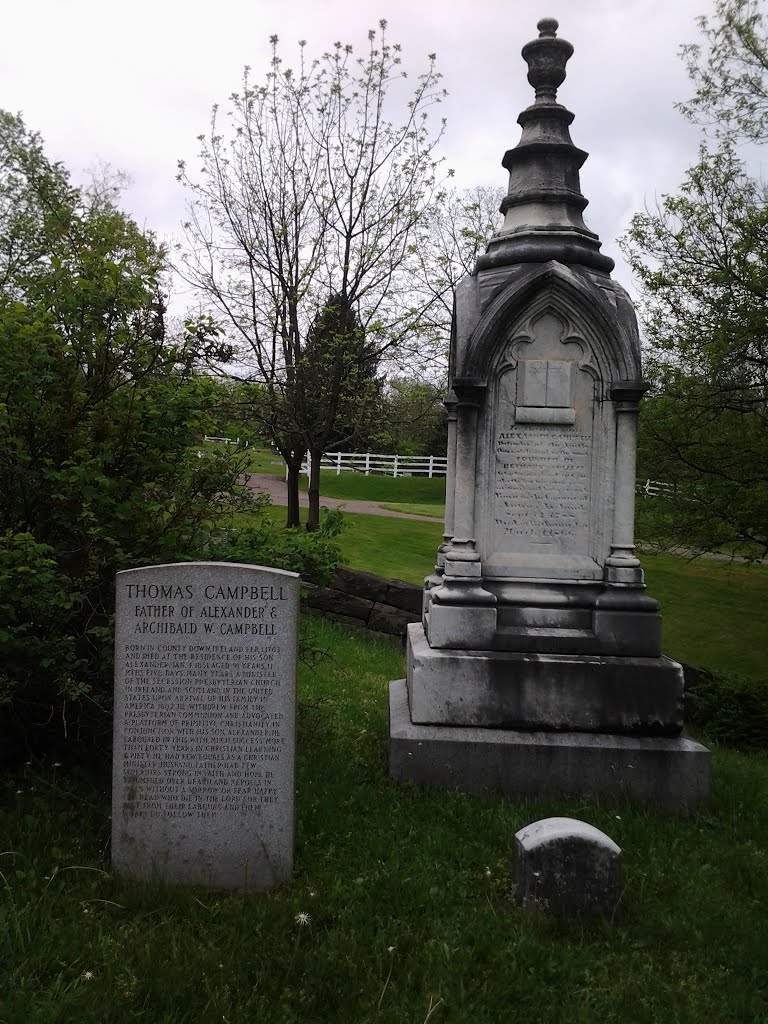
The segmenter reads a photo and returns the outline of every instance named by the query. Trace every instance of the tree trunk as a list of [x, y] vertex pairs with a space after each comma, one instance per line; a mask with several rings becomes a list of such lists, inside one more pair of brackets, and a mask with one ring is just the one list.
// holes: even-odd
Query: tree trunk
[[310, 449], [310, 474], [308, 490], [308, 513], [306, 527], [307, 531], [313, 532], [319, 528], [320, 490], [320, 467], [322, 455], [322, 450], [316, 449]]
[[286, 528], [296, 528], [300, 527], [299, 481], [301, 465], [301, 457], [297, 460], [292, 459], [286, 461], [288, 473], [287, 478], [287, 513]]

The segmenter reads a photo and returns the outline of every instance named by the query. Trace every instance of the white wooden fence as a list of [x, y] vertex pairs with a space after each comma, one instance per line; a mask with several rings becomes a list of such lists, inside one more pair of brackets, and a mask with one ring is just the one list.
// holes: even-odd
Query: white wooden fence
[[636, 482], [636, 493], [648, 496], [655, 496], [660, 494], [671, 493], [675, 490], [674, 485], [665, 482], [652, 480], [648, 479], [644, 480], [638, 479]]
[[[235, 440], [229, 438], [217, 436], [212, 436], [204, 435], [204, 442], [208, 442], [219, 443], [228, 445], [233, 444], [239, 446], [240, 444], [240, 438], [234, 439]], [[243, 447], [249, 447], [249, 441], [243, 440]]]
[[[321, 469], [334, 469], [337, 476], [344, 472], [357, 472], [366, 475], [376, 474], [397, 477], [418, 475], [430, 477], [445, 476], [447, 469], [447, 456], [422, 456], [386, 455], [370, 453], [355, 453], [329, 452], [324, 455], [321, 461]], [[308, 452], [300, 470], [309, 476], [310, 468], [310, 457]]]
[[[321, 469], [333, 469], [338, 477], [343, 471], [394, 476], [427, 475], [429, 478], [446, 475], [447, 457], [424, 456], [382, 455], [381, 454], [329, 452], [321, 459]], [[636, 493], [648, 496], [653, 496], [674, 491], [674, 485], [661, 481], [638, 478], [636, 482]], [[299, 471], [309, 476], [310, 466], [310, 457], [308, 452]]]
[[[321, 469], [334, 469], [337, 476], [344, 472], [357, 472], [366, 475], [376, 474], [397, 477], [421, 475], [431, 478], [446, 475], [448, 458], [439, 456], [422, 456], [386, 455], [371, 453], [355, 453], [329, 452], [324, 455], [321, 461]], [[674, 492], [674, 485], [667, 482], [638, 478], [636, 482], [636, 493], [648, 496]], [[203, 441], [218, 443], [239, 445], [241, 440], [206, 435]], [[309, 476], [310, 471], [310, 456], [308, 451], [299, 471]], [[244, 446], [248, 446], [249, 442], [244, 440]]]

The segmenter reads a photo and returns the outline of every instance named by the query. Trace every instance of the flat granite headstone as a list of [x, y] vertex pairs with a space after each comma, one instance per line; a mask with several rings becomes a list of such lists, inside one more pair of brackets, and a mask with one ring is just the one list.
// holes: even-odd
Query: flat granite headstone
[[267, 889], [291, 877], [293, 855], [295, 704], [299, 579], [296, 573], [242, 564], [197, 562], [153, 566], [119, 572], [116, 579], [115, 694], [113, 777], [112, 857], [115, 873], [128, 878], [244, 891]]
[[565, 914], [577, 912], [593, 912], [609, 916], [614, 913], [620, 896], [621, 866], [621, 851], [617, 844], [594, 826], [582, 821], [565, 817], [551, 817], [527, 825], [516, 833], [515, 866], [516, 897], [523, 907], [536, 907], [552, 914]]

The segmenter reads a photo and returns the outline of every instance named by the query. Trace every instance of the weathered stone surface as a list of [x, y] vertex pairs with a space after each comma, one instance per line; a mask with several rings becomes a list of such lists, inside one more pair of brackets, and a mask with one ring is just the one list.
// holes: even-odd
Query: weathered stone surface
[[408, 627], [407, 674], [410, 711], [413, 723], [607, 732], [653, 735], [679, 735], [683, 726], [683, 677], [680, 665], [666, 658], [621, 658], [606, 656], [562, 655], [491, 651], [437, 650], [429, 646], [421, 623]]
[[116, 582], [115, 695], [112, 850], [115, 873], [130, 878], [239, 890], [264, 890], [288, 879], [292, 871], [294, 784], [295, 698], [299, 581], [297, 574], [247, 565], [207, 562], [155, 566], [118, 572]]
[[435, 649], [462, 650], [484, 650], [491, 649], [496, 634], [497, 612], [495, 606], [479, 604], [456, 605], [438, 602], [438, 594], [442, 594], [442, 589], [432, 592], [429, 612], [426, 621], [429, 634], [429, 644]]
[[335, 614], [347, 616], [367, 622], [368, 618], [373, 607], [373, 601], [330, 588], [313, 588], [308, 591], [306, 602], [310, 608]]
[[409, 624], [416, 622], [420, 619], [419, 613], [415, 613], [391, 606], [387, 604], [378, 603], [373, 606], [368, 622], [368, 628], [373, 630], [398, 636], [405, 637], [406, 631]]
[[415, 725], [410, 718], [405, 680], [390, 682], [389, 775], [394, 782], [405, 781], [478, 795], [493, 795], [514, 798], [552, 794], [604, 800], [629, 798], [664, 812], [687, 814], [699, 809], [707, 800], [709, 784], [709, 753], [703, 746], [687, 738], [641, 737], [586, 733], [528, 732], [480, 727]]
[[385, 603], [420, 615], [422, 606], [423, 592], [421, 587], [398, 580], [388, 581], [385, 597], [381, 600]]
[[348, 595], [374, 602], [385, 600], [388, 581], [382, 577], [372, 573], [343, 566], [339, 566], [336, 570], [330, 587]]
[[526, 908], [536, 908], [555, 915], [566, 915], [576, 912], [599, 913], [609, 917], [615, 913], [621, 890], [621, 850], [615, 842], [597, 828], [585, 822], [565, 817], [552, 817], [529, 824], [515, 834], [515, 898]]
[[662, 656], [659, 605], [647, 596], [634, 540], [636, 433], [639, 404], [644, 392], [637, 321], [629, 296], [609, 277], [613, 265], [584, 223], [578, 173], [587, 155], [572, 144], [569, 128], [574, 116], [555, 99], [572, 46], [557, 36], [557, 21], [543, 18], [538, 37], [523, 48], [536, 101], [521, 113], [522, 138], [503, 158], [510, 185], [501, 208], [506, 217], [471, 274], [457, 284], [450, 357], [448, 462], [445, 529], [436, 564], [443, 572], [425, 585], [423, 629], [410, 627], [407, 643], [408, 732], [390, 735], [391, 775], [474, 791], [608, 793], [627, 790], [640, 799], [683, 810], [703, 800], [708, 776], [705, 748], [659, 737], [679, 735], [682, 725], [682, 668]]

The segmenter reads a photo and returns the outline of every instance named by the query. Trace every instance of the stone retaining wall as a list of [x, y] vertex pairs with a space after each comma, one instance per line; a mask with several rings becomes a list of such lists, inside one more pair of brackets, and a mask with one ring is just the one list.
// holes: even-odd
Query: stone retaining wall
[[[318, 587], [305, 583], [308, 593], [304, 603], [307, 608], [332, 620], [404, 638], [408, 623], [422, 621], [422, 587], [395, 580], [390, 580], [372, 573], [339, 566], [328, 587]], [[686, 700], [690, 700], [696, 684], [702, 676], [710, 677], [711, 673], [706, 669], [681, 662], [684, 675]]]
[[407, 624], [421, 620], [422, 598], [422, 587], [400, 581], [387, 579], [374, 574], [345, 567], [338, 567], [328, 587], [309, 587], [305, 603], [308, 608], [336, 621], [404, 638]]

